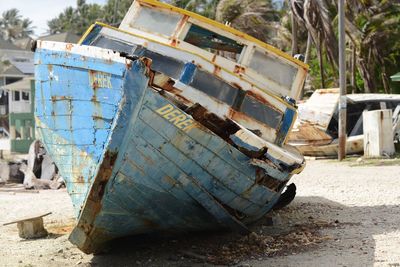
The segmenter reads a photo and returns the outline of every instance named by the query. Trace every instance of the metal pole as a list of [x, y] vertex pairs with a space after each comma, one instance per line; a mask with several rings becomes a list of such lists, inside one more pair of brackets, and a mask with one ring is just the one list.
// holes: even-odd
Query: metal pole
[[346, 89], [346, 82], [345, 47], [345, 27], [344, 23], [345, 15], [345, 6], [344, 4], [345, 0], [339, 0], [339, 46], [339, 67], [340, 87], [339, 110], [339, 143], [338, 160], [343, 160], [346, 155], [346, 137], [347, 139], [346, 130], [346, 116], [347, 112]]

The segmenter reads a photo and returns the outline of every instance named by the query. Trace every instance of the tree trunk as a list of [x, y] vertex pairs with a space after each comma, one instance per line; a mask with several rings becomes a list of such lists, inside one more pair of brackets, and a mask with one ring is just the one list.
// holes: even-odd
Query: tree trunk
[[293, 13], [294, 12], [291, 12], [291, 16], [292, 32], [292, 56], [296, 55], [298, 52], [298, 24]]
[[325, 77], [324, 73], [323, 58], [322, 43], [321, 36], [319, 36], [318, 53], [319, 67], [320, 71], [321, 83], [321, 88], [325, 88]]
[[353, 94], [357, 92], [356, 77], [356, 56], [357, 58], [356, 52], [356, 48], [354, 44], [353, 43], [352, 47], [351, 68], [351, 76], [350, 83], [351, 81], [352, 92]]
[[374, 74], [370, 73], [370, 69], [367, 63], [363, 58], [359, 57], [358, 56], [357, 62], [359, 67], [360, 73], [364, 82], [364, 93], [371, 93], [375, 92], [375, 87], [373, 75]]
[[117, 22], [118, 5], [118, 1], [120, 0], [113, 0], [115, 1], [114, 4], [114, 5], [113, 17], [112, 22], [114, 26]]
[[390, 94], [392, 93], [391, 90], [389, 83], [389, 81], [386, 71], [386, 69], [383, 62], [382, 67], [382, 71], [381, 75], [384, 88], [384, 90], [386, 94]]
[[308, 33], [307, 43], [305, 55], [305, 61], [303, 61], [307, 64], [308, 64], [310, 57], [311, 52], [312, 38], [310, 33]]
[[[307, 64], [309, 63], [311, 51], [312, 39], [312, 37], [310, 33], [308, 33], [307, 44], [306, 48], [305, 57], [304, 63]], [[305, 87], [308, 86], [309, 82], [309, 74], [307, 74], [302, 90], [300, 94], [300, 100], [303, 99]]]

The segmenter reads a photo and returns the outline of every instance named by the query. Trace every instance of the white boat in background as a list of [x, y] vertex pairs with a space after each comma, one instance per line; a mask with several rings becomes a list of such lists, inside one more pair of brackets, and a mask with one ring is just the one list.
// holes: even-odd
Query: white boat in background
[[[303, 103], [300, 103], [298, 108], [299, 116], [289, 136], [289, 143], [297, 148], [303, 155], [310, 156], [336, 156], [338, 152], [338, 111], [339, 89], [322, 89], [316, 90], [310, 98]], [[363, 120], [362, 112], [367, 111], [383, 109], [391, 109], [394, 113], [394, 133], [398, 131], [397, 118], [400, 105], [400, 95], [390, 94], [350, 94], [346, 96], [347, 98], [347, 131], [346, 154], [362, 154], [364, 149]]]

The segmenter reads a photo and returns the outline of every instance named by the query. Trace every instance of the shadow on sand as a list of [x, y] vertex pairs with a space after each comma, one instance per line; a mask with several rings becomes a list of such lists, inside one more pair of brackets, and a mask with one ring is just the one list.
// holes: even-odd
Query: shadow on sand
[[321, 197], [296, 197], [295, 201], [287, 207], [277, 212], [272, 212], [250, 228], [256, 235], [257, 242], [253, 242], [250, 238], [231, 233], [221, 231], [202, 233], [189, 233], [178, 235], [167, 234], [161, 235], [147, 235], [125, 238], [112, 242], [107, 253], [94, 256], [90, 265], [99, 266], [130, 266], [134, 265], [153, 266], [202, 266], [214, 263], [236, 265], [243, 263], [261, 266], [271, 265], [292, 266], [306, 266], [315, 265], [315, 257], [324, 257], [324, 262], [329, 265], [341, 266], [354, 266], [355, 261], [357, 266], [371, 266], [377, 263], [394, 266], [400, 266], [397, 262], [388, 262], [376, 256], [377, 243], [375, 236], [396, 231], [400, 220], [399, 206], [362, 206], [348, 207]]

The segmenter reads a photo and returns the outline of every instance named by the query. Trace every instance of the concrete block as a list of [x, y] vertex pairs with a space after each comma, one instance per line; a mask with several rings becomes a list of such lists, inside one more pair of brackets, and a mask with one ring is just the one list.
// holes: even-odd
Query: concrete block
[[0, 180], [4, 182], [7, 182], [9, 179], [10, 169], [8, 163], [9, 162], [4, 161], [0, 161]]
[[43, 219], [44, 218], [40, 217], [39, 218], [35, 218], [30, 220], [22, 221], [17, 223], [18, 231], [20, 237], [26, 239], [40, 238], [48, 235], [48, 233], [43, 224]]
[[51, 212], [32, 217], [22, 219], [3, 224], [4, 225], [17, 224], [18, 232], [18, 233], [21, 238], [28, 239], [46, 237], [48, 234], [47, 230], [44, 227], [43, 221], [43, 217], [47, 216], [51, 214]]

